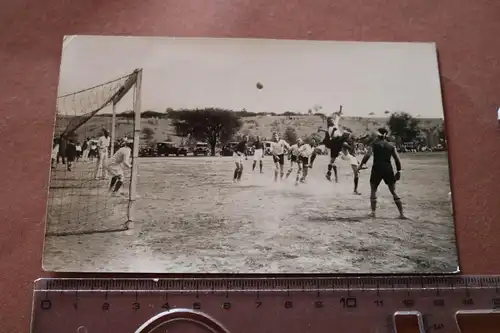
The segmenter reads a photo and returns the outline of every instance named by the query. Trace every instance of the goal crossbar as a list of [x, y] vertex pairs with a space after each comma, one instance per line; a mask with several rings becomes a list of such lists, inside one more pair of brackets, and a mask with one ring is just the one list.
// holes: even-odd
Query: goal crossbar
[[60, 135], [62, 137], [66, 135], [75, 131], [87, 122], [99, 112], [110, 104], [116, 105], [130, 90], [134, 85], [137, 81], [138, 73], [142, 70], [136, 69], [133, 73], [129, 75], [127, 79], [121, 87], [112, 95], [104, 102], [98, 107], [85, 115], [81, 117], [74, 119], [74, 122], [71, 121], [65, 129]]

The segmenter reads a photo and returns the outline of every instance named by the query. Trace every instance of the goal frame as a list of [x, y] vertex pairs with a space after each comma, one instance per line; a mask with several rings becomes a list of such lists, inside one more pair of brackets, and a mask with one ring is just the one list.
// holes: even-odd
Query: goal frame
[[132, 166], [129, 190], [128, 220], [127, 222], [134, 222], [136, 215], [137, 185], [137, 180], [139, 168], [139, 149], [140, 145], [141, 123], [141, 112], [142, 80], [142, 76], [143, 70], [138, 68], [135, 72], [136, 76], [134, 87], [134, 103], [133, 107], [134, 115], [134, 135], [132, 153]]
[[[125, 224], [135, 221], [135, 202], [137, 198], [137, 180], [139, 165], [139, 154], [141, 127], [141, 114], [142, 77], [143, 69], [139, 68], [133, 71], [120, 89], [111, 96], [108, 100], [95, 110], [91, 112], [91, 116], [78, 123], [73, 130], [74, 131], [83, 125], [100, 112], [104, 107], [112, 105], [112, 121], [110, 137], [111, 146], [110, 149], [111, 157], [115, 153], [114, 146], [116, 139], [116, 117], [117, 119], [116, 107], [123, 97], [133, 90], [133, 111], [134, 115], [133, 134], [133, 140], [131, 168], [131, 175], [130, 180], [127, 213], [127, 220]], [[60, 136], [67, 134], [68, 128], [62, 132]]]

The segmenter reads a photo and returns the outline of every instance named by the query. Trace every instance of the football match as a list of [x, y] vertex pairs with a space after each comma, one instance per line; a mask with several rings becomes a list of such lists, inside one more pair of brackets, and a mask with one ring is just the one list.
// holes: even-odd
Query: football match
[[235, 39], [169, 38], [75, 36], [64, 41], [52, 147], [43, 266], [46, 271], [69, 272], [219, 273], [451, 273], [459, 271], [456, 247], [445, 125], [435, 44], [423, 43], [378, 43]]

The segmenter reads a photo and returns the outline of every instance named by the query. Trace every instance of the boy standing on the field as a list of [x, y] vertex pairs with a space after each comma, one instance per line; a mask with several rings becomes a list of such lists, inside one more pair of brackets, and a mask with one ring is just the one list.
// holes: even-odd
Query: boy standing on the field
[[51, 168], [55, 168], [55, 164], [59, 154], [59, 140], [61, 139], [54, 139], [53, 142], [51, 156]]
[[260, 140], [260, 136], [256, 136], [256, 140], [253, 144], [254, 148], [254, 152], [252, 170], [254, 172], [257, 162], [259, 162], [260, 173], [263, 173], [263, 168], [264, 148], [264, 143]]
[[350, 164], [353, 172], [354, 180], [354, 188], [353, 193], [357, 195], [361, 195], [358, 191], [359, 177], [359, 162], [355, 156], [353, 151], [350, 145], [346, 142], [344, 142], [342, 147], [341, 156], [342, 160], [347, 160]]
[[133, 141], [127, 139], [123, 141], [123, 146], [117, 150], [115, 154], [109, 159], [107, 164], [105, 167], [112, 177], [109, 188], [109, 191], [116, 195], [120, 189], [123, 184], [124, 171], [123, 167], [132, 168], [131, 159], [131, 148], [133, 144]]
[[303, 183], [305, 182], [308, 173], [309, 165], [309, 161], [311, 156], [313, 152], [313, 148], [308, 144], [304, 143], [303, 139], [298, 139], [298, 160], [297, 162], [298, 166], [298, 170], [296, 178], [296, 185], [298, 185], [299, 181]]
[[65, 152], [66, 163], [67, 167], [67, 171], [72, 171], [72, 165], [73, 163], [76, 159], [77, 153], [75, 139], [74, 135], [70, 135], [67, 141]]
[[296, 141], [298, 142], [294, 144], [290, 147], [289, 154], [290, 166], [288, 170], [285, 178], [287, 179], [293, 171], [294, 167], [294, 164], [298, 163], [299, 151], [299, 140]]
[[108, 157], [110, 144], [110, 139], [108, 131], [104, 128], [102, 131], [102, 136], [98, 140], [98, 159], [95, 172], [95, 179], [107, 179], [107, 171], [105, 167], [107, 164]]
[[290, 149], [290, 145], [284, 140], [280, 138], [278, 133], [273, 133], [273, 141], [271, 147], [271, 153], [273, 156], [273, 161], [275, 165], [275, 170], [274, 179], [276, 183], [278, 180], [278, 176], [279, 174], [282, 181], [284, 174], [284, 163], [285, 159], [284, 157], [285, 151]]
[[235, 160], [235, 168], [234, 172], [233, 181], [234, 182], [240, 181], [242, 176], [243, 170], [243, 159], [247, 157], [247, 152], [248, 136], [244, 136], [243, 140], [241, 141], [236, 145], [234, 149], [233, 156]]

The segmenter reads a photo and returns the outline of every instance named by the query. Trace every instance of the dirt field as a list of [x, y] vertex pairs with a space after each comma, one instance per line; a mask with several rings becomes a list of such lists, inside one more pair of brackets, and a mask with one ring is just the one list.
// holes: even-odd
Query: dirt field
[[[271, 158], [265, 158], [264, 174], [251, 173], [251, 158], [246, 162], [242, 183], [232, 184], [233, 160], [229, 157], [185, 158], [146, 158], [140, 160], [139, 195], [134, 231], [71, 236], [48, 236], [45, 245], [44, 268], [49, 271], [195, 273], [400, 273], [451, 272], [457, 269], [454, 231], [448, 194], [450, 190], [446, 153], [417, 154], [402, 154], [404, 172], [398, 188], [410, 220], [398, 220], [396, 209], [386, 186], [380, 186], [378, 218], [369, 218], [369, 170], [362, 171], [360, 182], [361, 196], [352, 195], [352, 176], [349, 165], [342, 160], [339, 164], [339, 184], [329, 183], [323, 177], [329, 157], [319, 157], [309, 175], [308, 183], [295, 187], [292, 179], [281, 183], [273, 183]], [[79, 191], [59, 187], [52, 190], [48, 232], [121, 227], [127, 205], [126, 198], [107, 198], [106, 183], [95, 184]], [[72, 202], [88, 202], [72, 209], [62, 205], [59, 201]], [[76, 216], [68, 210], [81, 211], [87, 206], [87, 214]], [[64, 171], [55, 171], [52, 179], [64, 177]], [[90, 200], [103, 203], [100, 209], [94, 208]], [[77, 167], [80, 171], [91, 166], [81, 162]]]

